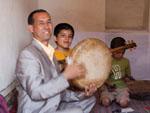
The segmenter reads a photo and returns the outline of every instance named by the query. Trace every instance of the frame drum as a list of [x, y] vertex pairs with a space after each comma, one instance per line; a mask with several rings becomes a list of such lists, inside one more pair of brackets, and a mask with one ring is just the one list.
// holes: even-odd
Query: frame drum
[[95, 83], [97, 87], [98, 88], [102, 86], [105, 81], [108, 77], [111, 70], [111, 53], [109, 49], [106, 44], [102, 41], [98, 39], [94, 38], [87, 38], [78, 43], [73, 49], [70, 55], [70, 56], [72, 59], [73, 63], [77, 63], [82, 64], [85, 66], [86, 70], [86, 75], [84, 77], [80, 77], [75, 79], [71, 81], [71, 85], [72, 85], [80, 89], [81, 90], [85, 89], [85, 87], [89, 86], [90, 83]]

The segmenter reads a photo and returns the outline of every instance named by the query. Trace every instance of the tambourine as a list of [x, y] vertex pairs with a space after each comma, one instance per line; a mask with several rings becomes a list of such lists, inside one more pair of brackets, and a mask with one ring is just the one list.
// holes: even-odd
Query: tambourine
[[83, 89], [91, 83], [95, 83], [97, 88], [101, 87], [108, 77], [111, 70], [111, 63], [112, 57], [111, 59], [111, 54], [110, 50], [104, 42], [98, 39], [94, 38], [87, 38], [78, 43], [73, 49], [70, 55], [71, 59], [72, 57], [72, 62], [75, 63], [83, 64], [84, 65], [86, 69], [86, 73], [84, 77], [80, 77], [73, 80], [71, 82], [72, 85], [82, 90]]

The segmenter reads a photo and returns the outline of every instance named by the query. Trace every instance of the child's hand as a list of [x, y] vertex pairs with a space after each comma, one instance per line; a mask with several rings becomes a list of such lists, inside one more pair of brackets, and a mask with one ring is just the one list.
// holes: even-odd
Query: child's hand
[[129, 77], [125, 77], [124, 80], [127, 84], [128, 83], [134, 81], [134, 78], [127, 76]]

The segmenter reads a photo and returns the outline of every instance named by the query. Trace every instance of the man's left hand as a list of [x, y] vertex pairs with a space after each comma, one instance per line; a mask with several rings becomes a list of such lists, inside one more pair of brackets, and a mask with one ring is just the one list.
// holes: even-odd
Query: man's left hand
[[85, 96], [92, 96], [97, 90], [96, 84], [92, 83], [90, 85], [85, 88]]

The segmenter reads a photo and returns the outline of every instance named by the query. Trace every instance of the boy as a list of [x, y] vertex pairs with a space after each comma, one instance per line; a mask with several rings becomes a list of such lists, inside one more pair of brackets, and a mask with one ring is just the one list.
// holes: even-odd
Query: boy
[[[122, 107], [127, 107], [129, 102], [129, 90], [126, 84], [126, 82], [130, 80], [131, 77], [129, 76], [131, 75], [130, 68], [129, 60], [128, 59], [124, 57], [125, 51], [124, 49], [112, 53], [112, 70], [108, 79], [108, 80], [105, 85], [102, 89], [101, 98], [102, 105], [106, 106], [110, 105], [110, 103], [114, 100]], [[113, 39], [112, 38], [111, 45], [111, 49], [116, 48], [122, 46], [124, 46], [126, 41], [121, 37], [117, 37]]]
[[[56, 26], [54, 29], [55, 43], [56, 41], [57, 46], [55, 50], [54, 54], [58, 62], [61, 66], [61, 71], [63, 71], [65, 67], [66, 63], [65, 64], [66, 57], [70, 54], [71, 50], [70, 48], [74, 35], [74, 30], [72, 26], [70, 24], [66, 23], [61, 23], [57, 25]], [[64, 106], [64, 108], [72, 108], [73, 106], [80, 107], [84, 112], [85, 113], [89, 113], [95, 104], [95, 97], [91, 95], [96, 91], [96, 88], [94, 84], [91, 84], [86, 90], [85, 92], [74, 91], [67, 89], [63, 97], [63, 103], [62, 101], [61, 106]]]

